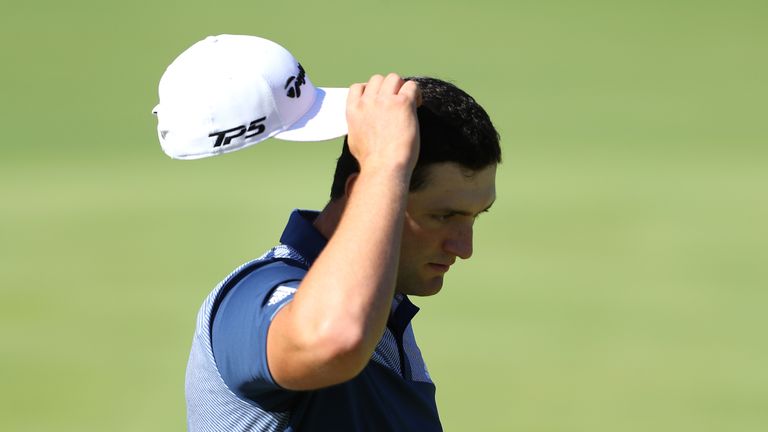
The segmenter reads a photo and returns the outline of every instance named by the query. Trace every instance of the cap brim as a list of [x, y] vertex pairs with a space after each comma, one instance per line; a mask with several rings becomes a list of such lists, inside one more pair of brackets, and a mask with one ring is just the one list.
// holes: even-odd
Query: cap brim
[[346, 109], [346, 102], [349, 88], [325, 88], [317, 87], [314, 104], [307, 113], [285, 130], [272, 137], [283, 140], [304, 142], [311, 141], [321, 141], [333, 139], [347, 134]]

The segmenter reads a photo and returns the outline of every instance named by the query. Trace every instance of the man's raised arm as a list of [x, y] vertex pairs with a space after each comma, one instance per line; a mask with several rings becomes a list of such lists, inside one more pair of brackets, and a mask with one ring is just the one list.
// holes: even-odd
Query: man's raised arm
[[410, 179], [419, 151], [419, 129], [416, 109], [420, 101], [420, 94], [415, 81], [405, 82], [394, 73], [384, 77], [375, 74], [367, 83], [351, 86], [347, 102], [348, 142], [350, 150], [360, 164], [360, 173], [349, 178], [343, 212], [327, 245], [307, 274], [291, 302], [279, 312], [270, 325], [267, 341], [267, 354], [270, 371], [278, 385], [291, 390], [309, 390], [344, 382], [356, 376], [365, 367], [384, 331], [394, 293], [402, 232]]

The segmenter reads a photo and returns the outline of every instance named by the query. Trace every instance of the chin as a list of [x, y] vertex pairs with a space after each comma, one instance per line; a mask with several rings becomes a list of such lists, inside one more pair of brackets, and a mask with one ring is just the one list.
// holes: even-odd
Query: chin
[[418, 296], [424, 296], [422, 297], [432, 296], [440, 292], [442, 287], [443, 286], [440, 286], [435, 289], [431, 290], [421, 294], [418, 294]]
[[408, 295], [425, 297], [434, 295], [438, 293], [441, 289], [443, 285], [443, 277], [442, 276], [433, 278], [422, 283], [415, 287], [410, 287], [411, 289], [404, 293]]

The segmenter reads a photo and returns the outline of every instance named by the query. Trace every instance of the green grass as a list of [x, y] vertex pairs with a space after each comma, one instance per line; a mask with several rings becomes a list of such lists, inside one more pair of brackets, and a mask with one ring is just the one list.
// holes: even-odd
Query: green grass
[[[768, 345], [765, 340], [768, 275], [768, 129], [766, 125], [768, 8], [763, 2], [521, 2], [348, 2], [336, 1], [301, 4], [238, 2], [29, 3], [8, 5], [0, 17], [2, 146], [0, 160], [0, 431], [176, 431], [184, 428], [183, 376], [196, 312], [202, 298], [229, 270], [275, 243], [288, 213], [293, 207], [318, 208], [324, 204], [340, 142], [301, 144], [272, 141], [220, 158], [191, 162], [171, 161], [159, 151], [151, 109], [157, 101], [156, 85], [166, 65], [182, 50], [208, 34], [240, 33], [264, 35], [287, 46], [302, 61], [314, 83], [340, 87], [379, 71], [434, 75], [455, 81], [485, 105], [502, 134], [505, 160], [498, 175], [498, 203], [477, 224], [475, 257], [453, 268], [440, 295], [415, 301], [423, 308], [413, 325], [438, 389], [438, 401], [446, 430], [596, 431], [763, 431], [768, 423]], [[291, 172], [292, 180], [278, 190], [273, 184]]]

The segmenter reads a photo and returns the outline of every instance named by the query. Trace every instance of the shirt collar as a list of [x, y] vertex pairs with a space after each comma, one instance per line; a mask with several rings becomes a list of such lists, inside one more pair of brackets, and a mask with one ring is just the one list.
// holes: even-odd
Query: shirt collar
[[396, 337], [401, 337], [413, 318], [420, 309], [410, 301], [407, 296], [399, 293], [395, 295], [393, 300], [389, 318], [387, 324], [388, 327]]
[[307, 210], [299, 210], [297, 209], [292, 211], [288, 222], [280, 239], [281, 243], [291, 247], [300, 253], [311, 265], [316, 259], [327, 243], [327, 239], [314, 227], [313, 222], [320, 212]]
[[[294, 209], [291, 214], [288, 222], [280, 239], [281, 243], [291, 247], [300, 253], [311, 265], [319, 255], [327, 243], [327, 239], [314, 227], [313, 222], [320, 213], [316, 211]], [[393, 299], [387, 326], [401, 336], [407, 326], [419, 310], [417, 306], [413, 305], [405, 295], [397, 293]]]

